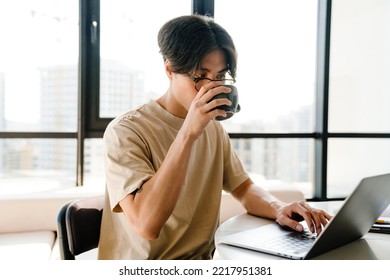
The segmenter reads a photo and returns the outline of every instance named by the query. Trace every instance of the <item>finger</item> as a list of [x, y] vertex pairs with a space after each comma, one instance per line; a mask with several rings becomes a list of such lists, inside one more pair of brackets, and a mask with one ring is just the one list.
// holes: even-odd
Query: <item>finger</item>
[[309, 210], [310, 208], [305, 205], [307, 204], [303, 201], [300, 202], [295, 204], [292, 210], [294, 212], [300, 215], [306, 222], [311, 232], [314, 232], [314, 226], [313, 222], [312, 215]]
[[317, 210], [316, 212], [321, 224], [321, 226], [317, 228], [317, 234], [319, 234], [323, 231], [323, 227], [325, 227], [328, 223], [328, 219], [329, 221], [328, 217], [330, 217], [327, 213], [321, 210]]
[[316, 233], [319, 234], [322, 232], [323, 226], [325, 226], [327, 221], [326, 220], [322, 214], [321, 211], [317, 210], [314, 210], [314, 213], [313, 220], [315, 216], [317, 218], [319, 222], [317, 223], [315, 222]]
[[212, 110], [208, 112], [208, 118], [212, 120], [216, 118], [217, 117], [221, 117], [226, 118], [227, 116], [227, 112], [225, 110], [219, 109], [215, 109], [216, 108], [212, 109]]
[[229, 99], [225, 98], [216, 98], [210, 101], [206, 104], [206, 109], [207, 107], [208, 111], [214, 110], [216, 108], [220, 106], [226, 105], [227, 106], [231, 106], [232, 102]]
[[[222, 82], [220, 81], [214, 81], [210, 82], [201, 87], [198, 93], [199, 97], [201, 98], [205, 95], [212, 89], [214, 88], [222, 85]], [[209, 98], [210, 99], [212, 96], [209, 97]]]
[[[313, 221], [314, 222], [315, 230], [316, 233], [319, 234], [322, 232], [323, 227], [327, 225], [329, 219], [330, 221], [331, 217], [331, 216], [325, 212], [325, 211], [313, 208], [312, 209], [309, 205], [305, 204], [304, 207], [309, 211]], [[313, 231], [312, 231], [313, 233], [315, 232]]]
[[222, 93], [229, 94], [231, 91], [231, 89], [222, 85], [221, 82], [211, 82], [207, 84], [207, 88], [205, 85], [204, 89], [207, 90], [201, 97], [201, 98], [205, 103], [209, 103], [209, 102], [214, 96], [219, 94]]
[[[203, 96], [202, 97], [202, 104], [204, 101], [205, 105], [204, 108], [206, 112], [213, 112], [210, 114], [212, 118], [219, 116], [226, 117], [227, 114], [222, 106], [228, 106], [228, 107], [232, 105], [232, 102], [227, 98], [229, 97], [224, 95], [225, 94], [227, 94], [232, 90], [229, 88], [221, 86], [218, 86], [211, 89]], [[216, 97], [218, 95], [219, 95], [220, 96]], [[224, 94], [220, 95], [218, 94]]]
[[328, 221], [332, 219], [334, 217], [330, 215], [326, 212], [322, 210], [321, 210], [323, 214]]
[[319, 232], [321, 232], [322, 228], [322, 223], [318, 213], [318, 210], [311, 207], [304, 201], [300, 201], [295, 210], [299, 214], [303, 217], [312, 233]]
[[321, 221], [322, 226], [326, 226], [328, 223], [328, 221], [324, 215], [323, 214], [319, 216]]
[[320, 217], [322, 225], [325, 227], [329, 222], [332, 218], [332, 216], [325, 212], [326, 211], [321, 210], [321, 214]]
[[276, 221], [279, 225], [288, 227], [299, 232], [300, 232], [303, 230], [303, 226], [298, 222], [292, 219], [287, 216], [283, 215], [282, 215], [276, 219]]

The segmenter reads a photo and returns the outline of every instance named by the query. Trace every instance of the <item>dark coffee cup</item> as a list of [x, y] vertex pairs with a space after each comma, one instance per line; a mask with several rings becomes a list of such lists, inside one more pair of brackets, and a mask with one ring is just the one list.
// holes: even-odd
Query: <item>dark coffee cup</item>
[[215, 119], [219, 121], [225, 120], [230, 118], [236, 113], [240, 111], [240, 106], [238, 103], [238, 93], [237, 88], [233, 85], [222, 85], [231, 89], [231, 93], [220, 93], [214, 96], [210, 101], [221, 98], [226, 98], [230, 100], [232, 104], [230, 106], [224, 105], [222, 105], [215, 108], [222, 109], [227, 113], [226, 117], [221, 116], [217, 116]]

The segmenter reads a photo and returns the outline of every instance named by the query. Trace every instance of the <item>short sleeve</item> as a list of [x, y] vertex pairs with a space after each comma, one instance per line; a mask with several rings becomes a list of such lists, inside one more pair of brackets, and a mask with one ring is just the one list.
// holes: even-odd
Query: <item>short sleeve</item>
[[142, 138], [132, 126], [130, 120], [122, 120], [118, 121], [114, 120], [107, 128], [103, 136], [104, 143], [106, 186], [110, 200], [111, 209], [115, 212], [122, 212], [118, 203], [129, 194], [142, 187], [142, 185], [154, 175], [155, 171], [150, 159], [148, 146]]

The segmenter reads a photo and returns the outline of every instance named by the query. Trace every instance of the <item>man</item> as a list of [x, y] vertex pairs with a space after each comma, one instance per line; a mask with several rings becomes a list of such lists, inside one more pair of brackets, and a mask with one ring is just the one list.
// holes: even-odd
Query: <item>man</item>
[[227, 98], [211, 100], [216, 94], [223, 93], [229, 94], [230, 88], [223, 86], [230, 80], [234, 80], [236, 73], [236, 51], [232, 38], [222, 27], [209, 18], [194, 15], [178, 17], [166, 23], [159, 31], [158, 41], [169, 83], [167, 91], [159, 98], [116, 118], [107, 128], [104, 137], [106, 157], [106, 202], [103, 215], [99, 253], [100, 259], [211, 259], [215, 248], [213, 237], [218, 224], [219, 212], [222, 190], [229, 192], [242, 203], [251, 214], [276, 220], [281, 225], [301, 231], [302, 227], [297, 221], [304, 219], [312, 231], [319, 233], [330, 217], [326, 212], [312, 208], [303, 201], [285, 204], [252, 182], [231, 145], [228, 135], [219, 122], [214, 119], [218, 116], [226, 117], [226, 112], [215, 107], [232, 104]]

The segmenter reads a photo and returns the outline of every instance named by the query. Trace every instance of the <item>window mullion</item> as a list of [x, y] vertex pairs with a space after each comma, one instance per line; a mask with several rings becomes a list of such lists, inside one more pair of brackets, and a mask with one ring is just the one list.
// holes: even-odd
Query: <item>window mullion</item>
[[214, 0], [192, 0], [192, 14], [208, 15], [209, 16], [214, 17]]
[[77, 154], [77, 186], [83, 185], [84, 161], [84, 141], [86, 137], [86, 132], [91, 129], [91, 121], [97, 118], [99, 109], [99, 74], [100, 64], [99, 60], [100, 22], [100, 0], [80, 0], [80, 16], [79, 20], [80, 24], [79, 29], [80, 34], [79, 57], [79, 70], [78, 111], [78, 131]]
[[325, 200], [327, 197], [327, 164], [328, 142], [328, 110], [329, 88], [329, 82], [330, 38], [331, 14], [331, 0], [319, 0], [318, 5], [318, 29], [317, 52], [317, 75], [316, 79], [317, 83], [316, 92], [316, 130], [318, 134], [318, 137], [315, 142], [314, 195], [314, 199]]

